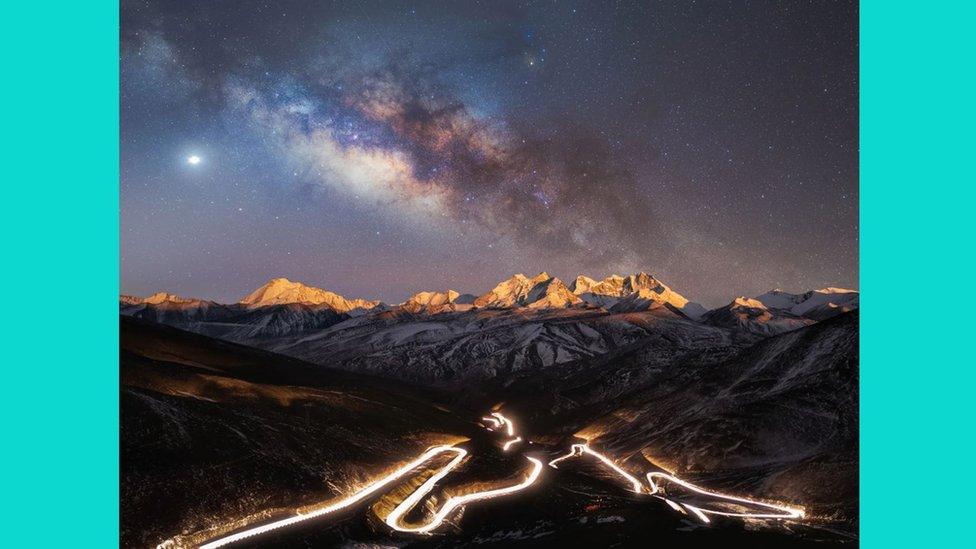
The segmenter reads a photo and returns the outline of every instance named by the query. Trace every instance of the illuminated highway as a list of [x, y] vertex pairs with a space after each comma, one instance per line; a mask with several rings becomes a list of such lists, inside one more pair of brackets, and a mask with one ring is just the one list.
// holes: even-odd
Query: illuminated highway
[[[296, 514], [290, 517], [237, 532], [208, 542], [200, 546], [201, 549], [215, 549], [313, 519], [317, 519], [350, 507], [381, 491], [397, 481], [415, 473], [429, 461], [439, 456], [453, 454], [453, 458], [399, 504], [394, 509], [385, 519], [385, 523], [395, 530], [403, 533], [430, 534], [444, 523], [445, 519], [460, 507], [482, 500], [494, 499], [523, 490], [537, 481], [544, 467], [542, 461], [534, 457], [524, 456], [530, 465], [527, 475], [520, 482], [500, 488], [450, 497], [438, 511], [422, 525], [409, 525], [402, 523], [403, 516], [418, 504], [447, 476], [466, 459], [469, 451], [453, 446], [437, 446], [429, 449], [422, 455], [346, 498], [327, 504], [311, 512]], [[523, 440], [515, 434], [514, 422], [496, 412], [482, 419], [491, 423], [495, 429], [503, 429], [509, 438], [501, 445], [504, 452]]]
[[[649, 487], [648, 494], [663, 500], [674, 510], [687, 514], [686, 510], [705, 523], [710, 523], [709, 515], [714, 515], [753, 519], [804, 519], [804, 511], [800, 509], [753, 500], [706, 490], [668, 473], [654, 471], [646, 474]], [[670, 498], [660, 495], [664, 492], [660, 485], [660, 480], [671, 482], [699, 497], [714, 500], [721, 504], [731, 504], [742, 507], [758, 507], [764, 509], [764, 512], [753, 513], [745, 512], [734, 512], [703, 507], [679, 500], [675, 495]], [[634, 492], [643, 493], [642, 483], [635, 477], [617, 465], [608, 457], [592, 449], [587, 444], [573, 444], [570, 452], [549, 462], [549, 467], [558, 468], [557, 464], [563, 461], [585, 455], [592, 455], [626, 481]]]
[[301, 514], [245, 530], [201, 545], [201, 549], [214, 549], [268, 532], [327, 515], [349, 507], [359, 502], [395, 481], [405, 476], [431, 459], [445, 453], [453, 453], [456, 457], [447, 465], [450, 470], [468, 454], [465, 450], [450, 446], [438, 446], [432, 448], [413, 461], [382, 478], [372, 483], [349, 497], [327, 505], [312, 512]]
[[[662, 472], [650, 472], [646, 475], [650, 488], [650, 495], [657, 495], [661, 490], [658, 483], [653, 479], [663, 479], [674, 483], [693, 493], [724, 502], [731, 502], [738, 505], [753, 506], [769, 510], [777, 511], [777, 513], [756, 513], [732, 512], [702, 508], [685, 503], [684, 507], [690, 510], [703, 522], [710, 523], [707, 514], [733, 517], [757, 519], [800, 519], [804, 517], [804, 510], [762, 502], [715, 492], [708, 491], [669, 474]], [[670, 505], [671, 500], [659, 495]]]
[[529, 473], [523, 481], [513, 485], [492, 490], [471, 493], [461, 496], [452, 496], [426, 524], [419, 526], [406, 526], [400, 523], [400, 519], [434, 488], [435, 483], [448, 473], [449, 469], [440, 472], [425, 483], [394, 509], [386, 519], [386, 523], [393, 528], [401, 532], [407, 532], [429, 534], [443, 523], [445, 518], [451, 514], [457, 508], [475, 501], [495, 498], [519, 491], [528, 487], [537, 480], [543, 468], [542, 462], [535, 457], [525, 457], [532, 465]]
[[[502, 497], [524, 490], [538, 481], [544, 468], [543, 461], [531, 455], [524, 455], [528, 467], [520, 480], [503, 487], [452, 496], [436, 511], [418, 524], [405, 523], [405, 516], [423, 502], [440, 483], [467, 460], [470, 451], [456, 446], [441, 445], [430, 448], [418, 457], [343, 499], [324, 503], [318, 508], [304, 513], [296, 511], [293, 516], [253, 527], [209, 541], [199, 546], [203, 549], [214, 549], [314, 519], [319, 519], [361, 503], [371, 496], [384, 494], [384, 489], [395, 487], [399, 481], [422, 472], [431, 461], [442, 456], [452, 456], [450, 461], [433, 471], [430, 477], [398, 504], [383, 520], [394, 531], [403, 533], [429, 535], [438, 529], [459, 509], [466, 505]], [[693, 515], [704, 523], [710, 523], [709, 515], [714, 515], [752, 519], [800, 519], [805, 516], [803, 510], [706, 490], [670, 474], [658, 471], [645, 473], [648, 486], [646, 490], [641, 480], [617, 464], [614, 460], [584, 444], [572, 444], [568, 453], [549, 461], [550, 468], [557, 469], [559, 464], [570, 459], [591, 456], [621, 479], [631, 492], [661, 499], [677, 512]], [[492, 412], [490, 416], [482, 417], [488, 430], [504, 435], [499, 448], [506, 453], [518, 445], [529, 448], [521, 436], [517, 435], [514, 421], [498, 412]], [[662, 483], [672, 483], [688, 493], [689, 498], [669, 493], [666, 498]], [[721, 505], [743, 508], [756, 507], [762, 511], [753, 513], [744, 511], [723, 509]], [[166, 541], [158, 547], [169, 547]]]
[[575, 444], [571, 446], [571, 450], [569, 454], [553, 460], [549, 464], [551, 467], [556, 468], [556, 463], [568, 459], [586, 454], [594, 456], [618, 475], [627, 480], [631, 486], [631, 491], [638, 493], [642, 493], [642, 486], [639, 480], [618, 466], [611, 460], [607, 457], [591, 449], [586, 444]]

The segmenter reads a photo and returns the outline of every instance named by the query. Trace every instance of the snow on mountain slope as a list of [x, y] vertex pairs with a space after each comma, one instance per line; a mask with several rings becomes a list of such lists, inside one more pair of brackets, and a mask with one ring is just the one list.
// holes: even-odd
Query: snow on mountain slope
[[142, 302], [148, 304], [157, 305], [165, 303], [184, 304], [194, 304], [203, 302], [205, 301], [193, 298], [184, 298], [177, 295], [164, 292], [158, 292], [143, 299]]
[[241, 304], [252, 308], [295, 303], [314, 305], [325, 305], [339, 313], [355, 314], [369, 310], [381, 305], [380, 301], [369, 301], [362, 299], [348, 299], [333, 292], [291, 281], [286, 278], [274, 278], [241, 300]]
[[325, 328], [350, 317], [351, 315], [337, 312], [327, 304], [316, 305], [297, 303], [251, 307], [239, 304], [225, 305], [203, 300], [189, 300], [171, 296], [171, 299], [154, 299], [150, 302], [143, 299], [129, 305], [130, 300], [120, 300], [120, 314], [169, 325], [202, 334], [238, 342], [248, 342], [258, 338], [279, 337], [304, 333]]
[[572, 292], [588, 304], [618, 311], [632, 311], [648, 309], [662, 304], [673, 307], [692, 319], [698, 319], [705, 311], [704, 307], [687, 299], [647, 273], [642, 272], [627, 276], [611, 275], [599, 282], [582, 275], [578, 276], [571, 288]]
[[516, 372], [544, 369], [603, 354], [638, 341], [669, 323], [681, 325], [693, 330], [717, 330], [693, 322], [665, 308], [637, 313], [613, 314], [599, 309], [523, 308], [519, 309], [475, 309], [465, 312], [448, 312], [436, 315], [415, 314], [397, 310], [350, 319], [320, 332], [303, 337], [255, 343], [269, 349], [317, 363], [440, 385], [451, 385], [504, 378]]
[[519, 307], [542, 308], [563, 308], [581, 303], [580, 298], [573, 294], [566, 285], [557, 278], [551, 277], [544, 272], [530, 279], [519, 273], [495, 286], [492, 290], [474, 300], [475, 307], [488, 308], [506, 308]]
[[787, 312], [793, 315], [808, 318], [814, 320], [822, 320], [859, 308], [859, 292], [855, 290], [830, 287], [799, 294], [793, 294], [776, 289], [754, 298], [768, 308]]
[[702, 321], [710, 325], [766, 336], [774, 335], [793, 330], [813, 323], [813, 320], [795, 316], [788, 312], [780, 310], [767, 308], [763, 303], [757, 300], [739, 296], [727, 305], [708, 312], [702, 316]]
[[124, 295], [120, 297], [120, 312], [125, 315], [152, 319], [161, 322], [178, 323], [188, 320], [198, 320], [203, 319], [225, 309], [225, 306], [212, 301], [193, 298], [184, 298], [177, 295], [164, 292], [158, 292], [145, 298]]
[[406, 301], [398, 306], [398, 308], [414, 313], [421, 313], [434, 314], [451, 311], [459, 311], [471, 309], [476, 296], [469, 294], [462, 294], [453, 290], [449, 290], [445, 292], [420, 292], [412, 296]]
[[[760, 338], [794, 330], [857, 304], [857, 293], [831, 288], [799, 295], [779, 293], [761, 296], [789, 310], [767, 307], [759, 300], [740, 298], [695, 320], [695, 304], [646, 273], [595, 280], [584, 276], [576, 277], [571, 288], [544, 272], [532, 278], [517, 274], [478, 298], [453, 291], [421, 292], [391, 310], [377, 301], [349, 300], [335, 293], [283, 279], [274, 279], [236, 304], [226, 305], [160, 293], [145, 299], [120, 296], [120, 312], [218, 338], [290, 354], [312, 362], [381, 373], [397, 377], [447, 385], [465, 380], [496, 379], [521, 370], [566, 365], [614, 351], [650, 337], [659, 338], [657, 350], [661, 360], [674, 360], [685, 339], [723, 346], [753, 343]], [[790, 310], [803, 311], [805, 316], [794, 315]]]
[[119, 297], [120, 307], [124, 307], [129, 306], [142, 304], [144, 299], [137, 296], [122, 294]]

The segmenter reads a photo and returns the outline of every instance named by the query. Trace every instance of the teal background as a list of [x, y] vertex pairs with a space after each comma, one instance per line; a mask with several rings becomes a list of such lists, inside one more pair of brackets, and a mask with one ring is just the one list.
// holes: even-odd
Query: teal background
[[[0, 316], [2, 382], [3, 547], [110, 547], [117, 544], [118, 514], [117, 298], [118, 288], [118, 4], [112, 1], [64, 2], [5, 4], [0, 35], [3, 59], [2, 230], [4, 248], [3, 285], [8, 311]], [[867, 548], [972, 546], [969, 512], [973, 462], [976, 361], [963, 348], [972, 342], [970, 315], [973, 255], [974, 151], [973, 3], [861, 2], [862, 108], [861, 178], [862, 316], [862, 545]]]
[[861, 2], [861, 327], [861, 483], [862, 547], [974, 547], [971, 516], [976, 428], [972, 422], [976, 391], [976, 363], [972, 355], [972, 289], [974, 197], [974, 64], [973, 49], [976, 2], [888, 2], [872, 0]]
[[118, 291], [118, 4], [113, 1], [96, 1], [6, 2], [0, 10], [0, 81], [2, 134], [0, 184], [3, 289], [6, 310], [0, 313], [2, 348], [0, 355], [0, 455], [3, 461], [1, 547], [112, 547], [118, 545], [118, 405], [117, 295]]

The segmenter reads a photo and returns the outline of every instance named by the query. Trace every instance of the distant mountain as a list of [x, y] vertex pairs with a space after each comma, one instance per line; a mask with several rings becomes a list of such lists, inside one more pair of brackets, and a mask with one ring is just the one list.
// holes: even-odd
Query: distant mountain
[[281, 304], [257, 305], [240, 303], [228, 305], [195, 298], [186, 298], [164, 292], [160, 292], [144, 298], [127, 295], [120, 296], [120, 313], [124, 315], [178, 327], [191, 331], [233, 341], [249, 341], [253, 339], [304, 333], [313, 330], [322, 329], [349, 318], [352, 312], [340, 312], [336, 310], [336, 301], [316, 304], [296, 302], [290, 303], [283, 299]]
[[194, 298], [185, 298], [177, 295], [164, 292], [158, 292], [145, 298], [126, 295], [120, 296], [120, 312], [128, 316], [145, 318], [159, 322], [177, 324], [192, 320], [203, 320], [219, 316], [227, 307], [212, 301]]
[[627, 276], [611, 275], [599, 282], [586, 276], [578, 276], [571, 286], [572, 292], [588, 304], [620, 312], [644, 310], [662, 305], [670, 306], [692, 319], [699, 319], [707, 310], [699, 304], [690, 301], [647, 273], [641, 272], [636, 274]]
[[768, 306], [758, 299], [738, 298], [723, 307], [699, 315], [701, 308], [647, 273], [608, 277], [599, 281], [583, 276], [577, 277], [570, 286], [544, 272], [530, 278], [518, 273], [477, 298], [452, 290], [419, 292], [393, 308], [376, 300], [348, 299], [336, 293], [282, 278], [273, 279], [234, 305], [159, 293], [147, 298], [120, 296], [121, 314], [171, 325], [197, 333], [284, 353], [315, 363], [444, 385], [500, 378], [515, 372], [568, 364], [613, 352], [647, 338], [661, 338], [663, 356], [672, 356], [675, 340], [691, 339], [717, 349], [731, 345], [750, 344], [759, 339], [798, 329], [857, 306], [857, 292], [830, 288], [798, 295], [775, 291], [759, 296], [776, 307]]
[[829, 287], [800, 294], [789, 293], [778, 289], [771, 291], [754, 298], [769, 309], [788, 312], [793, 315], [820, 321], [859, 308], [859, 292], [855, 290]]
[[738, 297], [727, 305], [710, 311], [704, 314], [701, 319], [705, 323], [734, 330], [768, 336], [782, 333], [806, 326], [816, 321], [795, 316], [786, 311], [767, 308], [761, 301], [744, 297]]
[[710, 311], [701, 317], [702, 321], [708, 324], [761, 335], [774, 335], [792, 330], [848, 312], [859, 309], [859, 291], [828, 287], [799, 294], [788, 293], [777, 289], [753, 298], [739, 297], [727, 305]]
[[709, 345], [727, 345], [733, 339], [727, 330], [700, 324], [664, 307], [633, 313], [613, 313], [602, 309], [570, 307], [484, 308], [438, 314], [413, 314], [397, 309], [353, 318], [317, 332], [282, 338], [255, 340], [251, 344], [308, 361], [355, 371], [374, 373], [428, 384], [457, 387], [503, 381], [513, 374], [538, 372], [611, 352], [652, 336], [664, 339], [670, 345], [686, 339], [707, 341]]
[[541, 308], [563, 308], [581, 303], [580, 299], [561, 281], [557, 278], [551, 277], [545, 271], [532, 278], [528, 278], [520, 273], [498, 284], [490, 291], [476, 299], [473, 304], [477, 307], [490, 308], [509, 308], [518, 307]]
[[144, 298], [130, 295], [120, 295], [120, 304], [129, 305], [139, 305], [143, 304], [154, 305], [165, 305], [189, 307], [206, 305], [216, 303], [211, 301], [202, 299], [182, 297], [178, 295], [165, 292], [158, 292]]
[[472, 308], [476, 297], [470, 294], [462, 294], [452, 289], [445, 292], [420, 292], [412, 296], [406, 301], [397, 307], [413, 313], [423, 313], [432, 314], [467, 310]]
[[324, 305], [339, 313], [355, 314], [367, 311], [381, 305], [381, 301], [370, 301], [362, 299], [348, 299], [333, 292], [291, 281], [286, 278], [275, 278], [242, 299], [240, 303], [251, 308], [262, 307], [273, 305], [291, 304]]
[[130, 306], [131, 305], [137, 305], [143, 303], [143, 298], [136, 296], [129, 295], [125, 294], [121, 294], [119, 298], [120, 307]]

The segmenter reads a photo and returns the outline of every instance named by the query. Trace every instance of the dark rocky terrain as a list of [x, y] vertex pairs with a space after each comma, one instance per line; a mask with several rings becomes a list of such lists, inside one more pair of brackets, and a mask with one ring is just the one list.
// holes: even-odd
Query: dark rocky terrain
[[418, 454], [431, 444], [456, 442], [480, 430], [472, 422], [473, 414], [456, 415], [430, 402], [423, 390], [360, 375], [313, 366], [300, 361], [154, 324], [122, 317], [121, 332], [121, 544], [127, 547], [151, 547], [177, 534], [201, 542], [194, 534], [276, 508], [289, 508], [334, 497], [363, 479], [371, 478], [406, 454]]
[[783, 501], [802, 501], [813, 514], [833, 523], [840, 530], [853, 534], [857, 527], [858, 477], [858, 311], [854, 311], [796, 331], [769, 338], [750, 346], [686, 351], [670, 361], [661, 361], [660, 343], [650, 340], [594, 364], [577, 364], [571, 374], [524, 380], [511, 384], [507, 407], [541, 429], [578, 434], [613, 455], [649, 462], [675, 472], [708, 480], [708, 484]]

